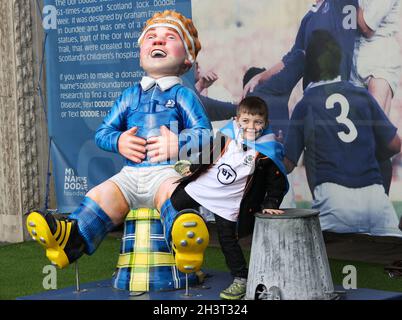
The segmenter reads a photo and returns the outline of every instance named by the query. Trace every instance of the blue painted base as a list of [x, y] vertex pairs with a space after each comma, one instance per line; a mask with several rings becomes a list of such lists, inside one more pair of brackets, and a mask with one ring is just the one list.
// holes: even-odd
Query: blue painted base
[[[48, 291], [30, 296], [21, 297], [16, 300], [183, 300], [220, 300], [219, 293], [233, 282], [230, 273], [213, 271], [210, 270], [205, 272], [211, 276], [205, 280], [204, 286], [191, 287], [189, 291], [189, 296], [185, 296], [185, 290], [180, 290], [153, 292], [148, 292], [138, 296], [131, 296], [128, 291], [113, 289], [111, 280], [106, 280], [84, 284], [81, 285], [81, 292], [75, 292], [75, 287], [69, 287], [64, 289]], [[339, 295], [341, 300], [402, 300], [402, 292], [390, 292], [377, 290], [363, 289], [349, 290], [344, 294]], [[337, 286], [334, 290], [344, 291], [342, 287]]]

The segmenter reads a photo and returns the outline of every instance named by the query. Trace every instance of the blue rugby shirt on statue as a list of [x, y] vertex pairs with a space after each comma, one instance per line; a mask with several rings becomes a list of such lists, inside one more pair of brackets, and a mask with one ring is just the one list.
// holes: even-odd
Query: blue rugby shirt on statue
[[313, 192], [315, 186], [328, 182], [334, 183], [351, 188], [359, 188], [374, 184], [382, 184], [382, 179], [375, 154], [376, 144], [385, 146], [389, 144], [395, 135], [397, 130], [392, 124], [374, 99], [365, 89], [359, 88], [346, 81], [341, 81], [339, 77], [333, 81], [325, 81], [318, 83], [313, 83], [306, 89], [303, 99], [296, 105], [291, 118], [288, 133], [285, 144], [285, 156], [296, 165], [302, 152], [305, 151], [305, 164], [310, 188]]
[[[123, 132], [133, 127], [138, 127], [137, 136], [147, 139], [151, 137], [160, 135], [159, 130], [160, 126], [164, 125], [173, 132], [179, 134], [179, 150], [190, 150], [197, 152], [201, 149], [203, 144], [209, 143], [210, 137], [211, 124], [199, 99], [193, 91], [183, 86], [180, 78], [172, 76], [154, 80], [148, 77], [142, 79], [141, 83], [127, 89], [123, 93], [115, 103], [110, 112], [104, 119], [95, 136], [96, 143], [102, 150], [118, 153], [118, 139]], [[139, 164], [126, 159], [126, 165], [139, 167], [174, 164], [175, 160], [158, 163], [151, 163], [147, 159]]]
[[[282, 58], [285, 68], [281, 71], [287, 74], [286, 78], [293, 79], [291, 85], [296, 85], [297, 81], [303, 77], [303, 69], [294, 67], [295, 63], [299, 60], [299, 56], [298, 52], [306, 49], [310, 39], [311, 34], [316, 30], [326, 30], [331, 33], [340, 45], [342, 52], [342, 60], [340, 68], [340, 73], [343, 80], [349, 80], [352, 68], [353, 56], [355, 41], [358, 34], [356, 17], [354, 15], [358, 7], [358, 0], [324, 0], [319, 7], [314, 6], [304, 17], [299, 28], [294, 45], [290, 51]], [[303, 80], [304, 88], [311, 82], [305, 77]]]

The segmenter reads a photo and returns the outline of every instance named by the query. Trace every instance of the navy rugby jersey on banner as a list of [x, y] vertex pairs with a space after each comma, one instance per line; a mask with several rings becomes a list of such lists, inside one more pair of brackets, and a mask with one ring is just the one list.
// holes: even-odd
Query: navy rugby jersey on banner
[[[324, 0], [322, 4], [317, 8], [313, 7], [304, 17], [299, 28], [294, 45], [290, 52], [283, 57], [283, 62], [288, 73], [299, 73], [297, 76], [299, 80], [303, 75], [299, 68], [286, 68], [287, 64], [292, 64], [292, 60], [297, 59], [297, 51], [306, 49], [312, 34], [315, 30], [325, 30], [330, 32], [340, 45], [342, 52], [342, 58], [340, 74], [343, 80], [349, 80], [352, 66], [354, 49], [356, 37], [358, 36], [356, 15], [358, 6], [358, 0]], [[304, 87], [308, 85], [310, 81], [305, 77], [303, 81]], [[291, 79], [295, 76], [289, 76]]]
[[339, 79], [336, 81], [313, 83], [307, 88], [303, 98], [296, 106], [293, 112], [285, 145], [285, 156], [296, 165], [301, 154], [305, 148], [305, 163], [309, 184], [311, 189], [324, 182], [331, 182], [352, 188], [359, 188], [374, 184], [381, 184], [382, 180], [375, 154], [376, 145], [381, 146], [388, 145], [393, 138], [397, 130], [388, 119], [373, 97], [364, 89], [356, 87], [350, 83]]

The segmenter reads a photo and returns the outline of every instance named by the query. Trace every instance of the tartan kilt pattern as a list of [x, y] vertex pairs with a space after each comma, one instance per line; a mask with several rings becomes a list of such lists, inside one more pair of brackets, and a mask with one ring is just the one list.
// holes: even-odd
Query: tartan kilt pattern
[[[115, 272], [112, 279], [114, 288], [119, 289], [140, 292], [180, 289], [185, 287], [185, 274], [180, 272], [175, 265], [174, 257], [166, 242], [161, 221], [159, 212], [155, 209], [140, 208], [135, 210], [130, 211], [126, 218], [124, 226], [124, 233], [121, 245], [120, 254]], [[193, 273], [188, 275], [190, 285], [197, 284], [197, 276]]]

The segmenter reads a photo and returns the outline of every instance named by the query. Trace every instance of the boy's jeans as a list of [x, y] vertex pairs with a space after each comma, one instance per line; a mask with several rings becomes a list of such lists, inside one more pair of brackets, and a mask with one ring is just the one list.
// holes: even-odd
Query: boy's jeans
[[247, 263], [245, 259], [241, 248], [236, 237], [236, 223], [225, 219], [215, 214], [215, 218], [219, 242], [220, 242], [221, 248], [225, 257], [226, 263], [231, 272], [232, 276], [242, 278], [247, 278], [248, 272]]

